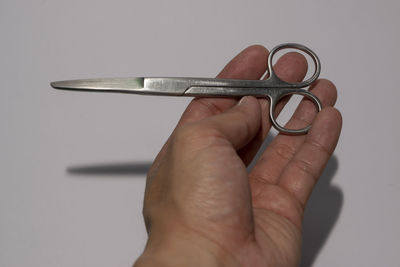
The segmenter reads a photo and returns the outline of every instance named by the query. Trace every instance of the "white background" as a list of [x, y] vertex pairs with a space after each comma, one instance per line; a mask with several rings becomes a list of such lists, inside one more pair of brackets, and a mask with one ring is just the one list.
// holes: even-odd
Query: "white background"
[[23, 266], [131, 266], [144, 247], [146, 235], [141, 213], [146, 170], [174, 126], [189, 99], [110, 94], [79, 93], [51, 90], [49, 81], [78, 78], [125, 76], [189, 76], [214, 77], [229, 59], [250, 44], [262, 44], [269, 48], [284, 42], [297, 42], [307, 45], [319, 55], [322, 63], [322, 76], [331, 79], [338, 86], [339, 96], [337, 107], [343, 112], [344, 126], [339, 145], [311, 200], [305, 219], [304, 259], [301, 266], [400, 266], [400, 177], [399, 76], [400, 72], [399, 1], [345, 0], [328, 1], [206, 0], [197, 1], [183, 0], [156, 1], [148, 0], [121, 1], [85, 0], [51, 1], [45, 0], [1, 0], [0, 5], [0, 238], [0, 267]]

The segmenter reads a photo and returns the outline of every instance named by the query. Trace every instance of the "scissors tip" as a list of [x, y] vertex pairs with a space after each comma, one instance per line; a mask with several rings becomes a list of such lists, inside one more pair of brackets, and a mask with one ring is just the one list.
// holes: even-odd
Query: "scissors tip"
[[50, 86], [55, 89], [58, 89], [59, 88], [58, 83], [59, 82], [50, 82]]
[[74, 87], [71, 87], [68, 81], [53, 81], [55, 82], [50, 82], [50, 86], [55, 89], [71, 89]]
[[142, 89], [144, 86], [144, 78], [102, 78], [98, 79], [89, 79], [73, 80], [55, 81], [50, 83], [51, 87], [58, 89], [66, 90], [83, 91], [100, 91], [119, 92], [130, 91], [136, 89]]

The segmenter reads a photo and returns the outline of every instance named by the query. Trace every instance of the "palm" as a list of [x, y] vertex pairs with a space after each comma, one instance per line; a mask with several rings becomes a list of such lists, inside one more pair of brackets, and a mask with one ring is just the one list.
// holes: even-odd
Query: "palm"
[[[299, 218], [299, 209], [300, 203], [288, 196], [288, 192], [278, 186], [268, 184], [253, 177], [243, 177], [246, 173], [246, 166], [233, 149], [221, 148], [221, 144], [216, 144], [216, 149], [209, 149], [204, 155], [207, 161], [203, 162], [204, 158], [198, 158], [198, 162], [203, 166], [207, 165], [207, 171], [201, 172], [203, 184], [197, 184], [197, 188], [201, 187], [210, 188], [209, 180], [203, 178], [210, 176], [212, 181], [221, 181], [218, 185], [213, 184], [212, 188], [218, 188], [217, 192], [208, 191], [208, 195], [192, 198], [201, 203], [193, 204], [197, 207], [196, 213], [188, 223], [204, 236], [208, 237], [211, 242], [216, 242], [232, 255], [235, 261], [241, 266], [296, 266], [300, 258], [301, 232], [299, 228], [301, 221], [293, 218]], [[226, 206], [233, 207], [229, 212], [221, 213], [221, 208]], [[214, 200], [205, 207], [203, 203], [204, 198]], [[230, 179], [217, 179], [221, 177], [227, 177]], [[221, 166], [231, 166], [228, 168]], [[214, 222], [210, 226], [210, 221]], [[252, 190], [249, 190], [251, 184]]]
[[[300, 248], [301, 234], [300, 229], [301, 219], [299, 212], [300, 202], [288, 196], [288, 192], [276, 185], [266, 184], [264, 180], [259, 180], [253, 176], [247, 177], [246, 166], [233, 148], [223, 140], [219, 139], [207, 133], [207, 137], [212, 139], [212, 148], [209, 147], [210, 142], [206, 142], [207, 146], [201, 156], [194, 159], [188, 159], [185, 155], [176, 159], [183, 166], [190, 164], [192, 168], [197, 170], [198, 177], [191, 177], [194, 182], [190, 187], [195, 188], [198, 195], [191, 190], [189, 194], [186, 189], [179, 193], [183, 199], [190, 199], [191, 203], [185, 202], [185, 204], [195, 211], [186, 222], [195, 231], [228, 251], [241, 266], [296, 266], [300, 258]], [[221, 212], [221, 207], [231, 207], [227, 212]], [[272, 167], [268, 172], [277, 172], [276, 168]], [[203, 203], [207, 199], [207, 206]], [[191, 213], [192, 209], [185, 212]], [[202, 148], [196, 146], [196, 150]]]

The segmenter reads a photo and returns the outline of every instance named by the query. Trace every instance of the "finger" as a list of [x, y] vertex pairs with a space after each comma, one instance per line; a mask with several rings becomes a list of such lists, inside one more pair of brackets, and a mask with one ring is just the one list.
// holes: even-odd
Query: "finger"
[[[295, 153], [296, 161], [292, 156], [291, 149], [281, 145], [281, 155], [285, 158], [289, 155], [291, 159], [281, 172], [278, 179], [267, 179], [275, 176], [256, 176], [252, 173], [250, 177], [250, 183], [253, 202], [253, 208], [271, 211], [286, 218], [300, 229], [302, 221], [304, 209], [304, 205], [317, 179], [312, 180], [312, 177], [318, 177], [323, 169], [337, 142], [341, 127], [341, 120], [340, 113], [332, 107], [325, 107], [317, 116], [307, 136], [292, 136], [294, 139], [303, 138], [308, 141], [303, 140], [302, 144]], [[274, 171], [275, 163], [271, 158], [268, 166], [264, 166], [265, 170], [264, 175]], [[279, 158], [276, 164], [280, 165]]]
[[[303, 80], [307, 72], [307, 62], [306, 58], [302, 55], [293, 51], [282, 56], [277, 62], [274, 66], [274, 69], [279, 78], [288, 82], [299, 82]], [[244, 149], [239, 152], [242, 158], [246, 165], [250, 163], [254, 157], [265, 138], [271, 128], [271, 122], [269, 118], [269, 111], [270, 105], [269, 101], [265, 98], [266, 99], [259, 99], [262, 111], [262, 117], [263, 117], [261, 130], [253, 141], [247, 145]], [[275, 110], [277, 112], [276, 115], [280, 113], [289, 98], [286, 98], [279, 102]]]
[[[250, 176], [254, 181], [254, 191], [263, 190], [258, 183], [261, 181], [271, 184], [276, 184], [283, 170], [299, 148], [303, 143], [307, 135], [291, 136], [283, 134], [279, 134], [271, 143], [261, 156], [251, 172]], [[318, 80], [309, 90], [318, 97], [324, 107], [333, 106], [336, 101], [337, 95], [336, 88], [333, 83], [327, 80]], [[301, 102], [286, 127], [299, 128], [304, 127], [304, 123], [310, 124], [315, 116], [315, 106], [311, 101], [307, 100]]]
[[304, 142], [298, 150], [294, 157], [290, 161], [282, 174], [278, 185], [283, 188], [292, 193], [303, 206], [305, 205], [316, 183], [327, 163], [337, 144], [341, 129], [342, 121], [340, 112], [334, 108], [330, 107], [324, 109], [318, 114], [312, 127]]
[[198, 123], [198, 132], [202, 131], [207, 132], [207, 136], [217, 137], [217, 141], [221, 137], [231, 143], [233, 148], [239, 149], [249, 142], [259, 130], [261, 122], [261, 110], [257, 98], [250, 96], [246, 96], [241, 99], [237, 105], [223, 113], [211, 117]]
[[[260, 79], [265, 72], [267, 67], [268, 50], [264, 47], [259, 45], [255, 45], [247, 48], [241, 52], [226, 65], [222, 71], [218, 74], [217, 78], [246, 79], [252, 80], [255, 79]], [[189, 105], [183, 114], [181, 119], [178, 125], [199, 120], [210, 116], [218, 114], [226, 110], [236, 104], [238, 100], [233, 98], [195, 98]]]

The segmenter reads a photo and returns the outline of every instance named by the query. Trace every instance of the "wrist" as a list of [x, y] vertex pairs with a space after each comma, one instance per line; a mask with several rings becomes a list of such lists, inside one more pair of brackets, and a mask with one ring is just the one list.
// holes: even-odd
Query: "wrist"
[[209, 240], [189, 232], [181, 231], [172, 233], [172, 230], [166, 234], [155, 234], [154, 232], [150, 235], [145, 249], [134, 265], [134, 267], [151, 267], [155, 266], [160, 267], [201, 267], [211, 267], [236, 266], [238, 265], [230, 254], [223, 250], [216, 244]]
[[196, 251], [190, 250], [186, 247], [187, 248], [175, 247], [169, 247], [164, 250], [160, 251], [155, 251], [152, 249], [146, 249], [140, 257], [139, 257], [133, 267], [188, 267], [186, 266], [195, 267], [205, 266], [210, 267], [220, 267], [225, 265], [220, 263], [211, 255], [198, 250]]

